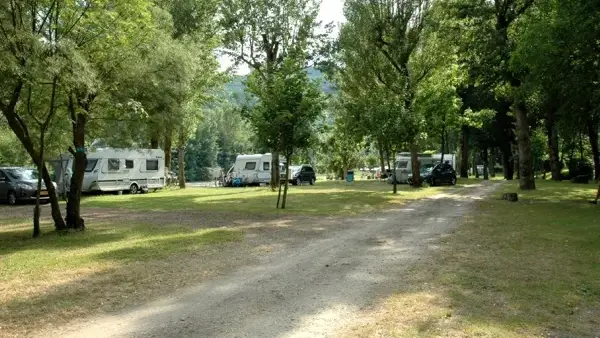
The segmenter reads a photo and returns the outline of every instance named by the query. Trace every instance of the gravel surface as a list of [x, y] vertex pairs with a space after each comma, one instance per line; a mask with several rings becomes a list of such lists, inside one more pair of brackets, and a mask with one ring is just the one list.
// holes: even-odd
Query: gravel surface
[[247, 243], [239, 249], [260, 248], [264, 251], [254, 263], [171, 296], [116, 314], [80, 321], [64, 330], [44, 333], [52, 337], [329, 337], [358, 318], [362, 311], [392, 294], [398, 281], [410, 266], [416, 263], [431, 250], [435, 250], [438, 239], [453, 230], [464, 216], [473, 210], [474, 201], [493, 191], [496, 184], [486, 184], [455, 190], [454, 194], [441, 195], [408, 204], [401, 208], [358, 218], [306, 219], [302, 222], [281, 221], [264, 228], [256, 224], [244, 228]]

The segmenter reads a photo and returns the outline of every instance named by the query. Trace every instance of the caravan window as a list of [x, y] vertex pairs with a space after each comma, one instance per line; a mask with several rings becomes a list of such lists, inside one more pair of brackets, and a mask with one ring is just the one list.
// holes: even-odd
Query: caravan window
[[118, 171], [120, 168], [120, 160], [118, 159], [108, 159], [108, 170], [111, 171]]
[[408, 162], [409, 161], [398, 161], [396, 164], [396, 168], [407, 168]]
[[94, 169], [96, 165], [98, 160], [96, 159], [88, 159], [90, 160], [86, 160], [86, 164], [85, 171], [88, 172], [92, 172]]
[[151, 171], [158, 171], [159, 169], [159, 165], [158, 160], [154, 160], [154, 159], [152, 160], [146, 160], [146, 170]]
[[255, 170], [256, 168], [256, 162], [247, 162], [245, 165], [245, 170]]
[[263, 162], [263, 170], [265, 171], [269, 171], [270, 169], [270, 163], [268, 162]]
[[125, 168], [128, 169], [133, 169], [134, 167], [134, 161], [132, 160], [126, 160], [125, 163]]

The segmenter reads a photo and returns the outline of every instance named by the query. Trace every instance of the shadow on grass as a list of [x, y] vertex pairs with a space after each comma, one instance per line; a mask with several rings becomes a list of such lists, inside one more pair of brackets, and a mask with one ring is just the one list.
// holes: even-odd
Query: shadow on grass
[[[567, 183], [544, 183], [539, 185], [541, 191], [525, 194], [524, 198], [534, 200], [538, 203], [512, 203], [490, 200], [478, 202], [478, 213], [467, 217], [466, 224], [443, 242], [442, 249], [424, 266], [416, 266], [404, 289], [399, 290], [398, 298], [404, 301], [423, 291], [436, 295], [447, 304], [433, 306], [418, 320], [427, 325], [425, 335], [440, 332], [467, 332], [471, 336], [504, 336], [597, 337], [600, 333], [600, 257], [597, 250], [600, 239], [600, 214], [598, 208], [578, 200], [589, 189]], [[557, 204], [551, 202], [555, 199], [568, 202]], [[446, 316], [447, 320], [439, 319], [440, 313]], [[433, 319], [436, 323], [432, 328], [429, 321]], [[509, 191], [514, 187], [502, 187]]]

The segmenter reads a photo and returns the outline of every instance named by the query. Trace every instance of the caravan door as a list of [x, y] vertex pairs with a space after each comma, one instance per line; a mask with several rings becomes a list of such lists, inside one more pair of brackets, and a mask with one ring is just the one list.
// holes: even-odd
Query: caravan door
[[265, 158], [263, 158], [260, 167], [258, 168], [257, 177], [257, 183], [262, 184], [266, 184], [270, 182], [271, 176], [271, 163], [269, 159]]

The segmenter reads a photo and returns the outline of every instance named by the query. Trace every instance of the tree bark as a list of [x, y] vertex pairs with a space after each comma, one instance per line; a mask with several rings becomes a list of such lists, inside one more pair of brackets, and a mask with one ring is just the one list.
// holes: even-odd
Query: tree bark
[[503, 166], [504, 179], [509, 181], [514, 179], [514, 166], [512, 148], [510, 143], [504, 143], [500, 148], [502, 154]]
[[460, 177], [462, 178], [468, 178], [469, 159], [468, 157], [469, 153], [468, 142], [468, 126], [464, 125], [466, 126], [462, 126], [461, 135], [461, 154]]
[[598, 140], [598, 123], [591, 118], [588, 122], [588, 135], [591, 146], [594, 164], [595, 179], [597, 180], [600, 179], [600, 158]]
[[[280, 159], [279, 152], [275, 152], [272, 152], [271, 173], [271, 177], [270, 181], [271, 189], [273, 192], [280, 187]], [[289, 160], [291, 159], [286, 159], [286, 164]]]
[[33, 237], [35, 238], [39, 237], [41, 231], [40, 228], [40, 212], [41, 214], [40, 206], [40, 202], [42, 183], [42, 176], [41, 174], [43, 170], [42, 166], [44, 162], [44, 150], [45, 128], [42, 127], [40, 131], [40, 150], [39, 154], [40, 160], [37, 166], [38, 174], [36, 196], [36, 201], [34, 209], [33, 230]]
[[516, 179], [519, 180], [520, 180], [521, 175], [520, 174], [520, 167], [519, 160], [518, 147], [517, 145], [513, 145], [513, 157], [512, 155], [513, 161], [514, 164], [513, 164], [516, 175]]
[[490, 151], [490, 156], [488, 160], [488, 164], [489, 168], [488, 167], [490, 177], [494, 178], [496, 177], [495, 166], [496, 168], [497, 150], [495, 147], [491, 147], [493, 148]]
[[[394, 167], [392, 171], [391, 172], [392, 176], [393, 190], [393, 194], [397, 194], [397, 175], [396, 170], [397, 172], [396, 164], [396, 160], [394, 160]], [[414, 179], [414, 175], [413, 173], [413, 177]], [[394, 152], [395, 154], [395, 151]]]
[[418, 146], [414, 140], [409, 145], [411, 153], [411, 166], [413, 175], [412, 184], [413, 187], [421, 187], [420, 170], [420, 164], [418, 158]]
[[487, 147], [485, 147], [482, 152], [482, 156], [483, 168], [483, 179], [485, 180], [489, 180], [489, 164], [488, 151]]
[[158, 149], [159, 147], [159, 142], [158, 138], [153, 136], [150, 140], [150, 148], [153, 149]]
[[516, 118], [516, 126], [519, 157], [520, 190], [535, 190], [535, 183], [531, 140], [529, 128], [530, 128], [527, 116], [527, 111], [525, 106], [522, 102], [516, 101], [514, 107]]
[[[289, 181], [287, 180], [286, 179], [284, 184], [285, 184], [282, 201], [281, 208], [281, 209], [285, 209], [286, 208], [287, 196]], [[286, 169], [286, 173], [289, 172], [289, 168], [290, 164], [291, 154], [289, 154], [288, 158], [287, 156], [286, 166], [285, 164]]]
[[550, 110], [547, 117], [547, 126], [548, 143], [550, 163], [551, 173], [551, 179], [554, 181], [561, 181], [561, 173], [559, 155], [558, 130], [556, 123], [556, 114], [554, 110]]
[[472, 165], [473, 171], [473, 175], [476, 177], [474, 178], [478, 178], [480, 177], [479, 173], [477, 169], [477, 153], [475, 150], [473, 153], [473, 167]]
[[385, 174], [385, 163], [383, 146], [381, 141], [378, 142], [379, 158], [381, 170], [381, 175]]
[[168, 171], [172, 170], [172, 162], [171, 164], [172, 158], [172, 133], [168, 132], [167, 132], [165, 136], [164, 145], [163, 150], [164, 148], [165, 156], [165, 166]]
[[80, 208], [81, 195], [82, 187], [86, 164], [86, 157], [84, 145], [85, 143], [85, 135], [86, 115], [82, 113], [76, 113], [73, 98], [70, 96], [69, 104], [69, 108], [72, 117], [73, 139], [74, 150], [70, 147], [70, 151], [74, 158], [74, 167], [73, 174], [71, 178], [69, 194], [67, 205], [67, 212], [66, 219], [67, 227], [80, 230], [84, 230], [84, 221], [81, 217]]
[[185, 158], [184, 160], [185, 152], [185, 139], [183, 131], [183, 128], [181, 127], [179, 132], [178, 153], [178, 164], [179, 174], [178, 172], [179, 180], [179, 185], [180, 189], [185, 189], [186, 187], [185, 168]]

